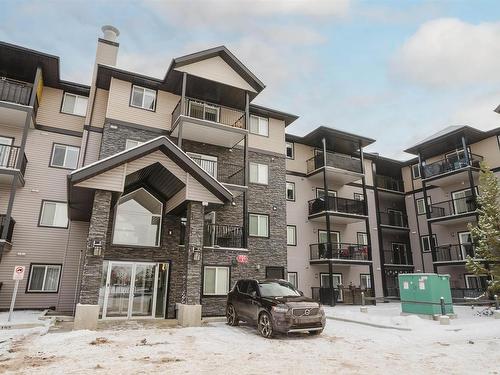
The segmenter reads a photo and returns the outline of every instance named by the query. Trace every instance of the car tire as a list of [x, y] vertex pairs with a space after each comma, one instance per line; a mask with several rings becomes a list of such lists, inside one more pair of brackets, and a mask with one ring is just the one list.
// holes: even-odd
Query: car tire
[[321, 330], [319, 330], [309, 331], [309, 334], [313, 336], [318, 336], [322, 334], [323, 330], [322, 328]]
[[238, 326], [239, 324], [239, 318], [237, 313], [236, 310], [232, 304], [229, 304], [226, 309], [226, 316], [227, 324], [231, 326]]
[[261, 335], [266, 338], [272, 338], [274, 334], [274, 330], [273, 328], [271, 316], [266, 312], [262, 312], [259, 316], [258, 323], [258, 330]]

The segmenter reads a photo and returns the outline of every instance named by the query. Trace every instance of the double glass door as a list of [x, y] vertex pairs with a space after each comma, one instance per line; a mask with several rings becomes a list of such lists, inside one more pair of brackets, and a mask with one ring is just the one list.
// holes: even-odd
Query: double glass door
[[103, 265], [103, 272], [99, 300], [102, 318], [111, 318], [164, 317], [165, 315], [168, 273], [168, 263], [150, 263], [106, 261]]

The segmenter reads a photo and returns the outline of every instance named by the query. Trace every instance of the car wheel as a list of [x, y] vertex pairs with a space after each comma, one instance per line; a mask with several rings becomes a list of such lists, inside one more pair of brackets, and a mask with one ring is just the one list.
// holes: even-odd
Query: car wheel
[[274, 332], [273, 329], [271, 318], [269, 314], [265, 312], [263, 312], [259, 317], [258, 324], [258, 328], [259, 332], [263, 337], [268, 338], [272, 338]]
[[320, 335], [323, 331], [323, 329], [319, 330], [309, 331], [309, 334], [312, 335]]
[[239, 323], [239, 319], [235, 309], [233, 305], [231, 304], [230, 304], [227, 306], [226, 313], [227, 324], [231, 326], [237, 326]]

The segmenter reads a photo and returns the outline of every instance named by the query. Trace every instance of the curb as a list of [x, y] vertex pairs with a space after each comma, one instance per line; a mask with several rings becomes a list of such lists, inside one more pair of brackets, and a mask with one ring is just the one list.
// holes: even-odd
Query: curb
[[391, 326], [379, 324], [360, 321], [346, 318], [336, 317], [330, 316], [326, 316], [326, 318], [332, 320], [336, 320], [345, 322], [352, 323], [369, 326], [377, 328], [390, 329], [398, 330], [403, 331], [412, 331], [412, 329], [410, 328]]

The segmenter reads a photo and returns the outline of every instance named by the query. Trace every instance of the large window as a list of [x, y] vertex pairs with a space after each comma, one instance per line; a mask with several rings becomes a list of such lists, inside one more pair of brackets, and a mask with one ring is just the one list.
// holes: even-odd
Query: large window
[[155, 110], [156, 98], [156, 92], [157, 91], [134, 85], [132, 89], [131, 106], [153, 111]]
[[[422, 251], [425, 252], [431, 252], [432, 248], [431, 245], [430, 238], [427, 234], [426, 236], [422, 236], [421, 239]], [[437, 238], [435, 234], [434, 234], [432, 238], [432, 244], [435, 248], [437, 245]]]
[[113, 244], [137, 246], [159, 246], [162, 209], [162, 203], [145, 190], [141, 188], [121, 198], [116, 209], [113, 238]]
[[257, 237], [269, 237], [269, 219], [268, 215], [258, 214], [249, 214], [249, 235]]
[[76, 115], [81, 116], [85, 116], [86, 114], [88, 99], [89, 98], [69, 93], [65, 93], [64, 96], [62, 105], [61, 112], [68, 114]]
[[264, 184], [267, 185], [268, 183], [268, 165], [264, 164], [255, 163], [251, 162], [250, 165], [250, 183]]
[[67, 204], [63, 202], [47, 201], [42, 201], [41, 213], [39, 223], [40, 226], [49, 227], [54, 227], [67, 228], [68, 224], [67, 209]]
[[78, 160], [80, 148], [73, 146], [58, 144], [54, 144], [52, 154], [50, 166], [55, 167], [71, 169], [76, 169], [78, 164]]
[[360, 274], [360, 287], [362, 290], [371, 289], [371, 278], [370, 274]]
[[295, 183], [291, 182], [286, 182], [286, 199], [291, 201], [295, 201]]
[[205, 266], [204, 269], [203, 292], [204, 295], [226, 295], [229, 290], [229, 267], [213, 266]]
[[31, 264], [27, 292], [41, 292], [54, 293], [58, 291], [61, 268], [61, 265], [43, 264]]
[[287, 245], [290, 246], [295, 246], [297, 245], [296, 226], [294, 225], [287, 225]]
[[251, 115], [250, 118], [250, 129], [249, 127], [250, 133], [251, 133], [263, 136], [268, 136], [269, 134], [269, 122], [268, 118], [261, 117], [253, 115]]

